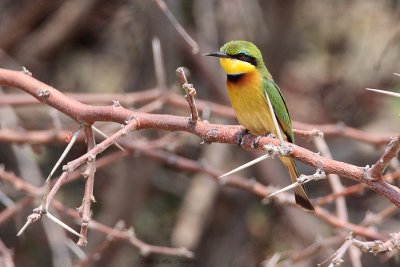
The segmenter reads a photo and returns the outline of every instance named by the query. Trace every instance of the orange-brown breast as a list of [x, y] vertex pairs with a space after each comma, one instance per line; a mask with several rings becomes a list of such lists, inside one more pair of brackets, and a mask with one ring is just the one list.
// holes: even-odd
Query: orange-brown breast
[[255, 135], [261, 135], [271, 133], [277, 134], [274, 125], [271, 114], [264, 91], [262, 87], [262, 82], [260, 74], [255, 70], [241, 75], [243, 76], [233, 82], [227, 80], [227, 91], [233, 108], [237, 116], [238, 122]]

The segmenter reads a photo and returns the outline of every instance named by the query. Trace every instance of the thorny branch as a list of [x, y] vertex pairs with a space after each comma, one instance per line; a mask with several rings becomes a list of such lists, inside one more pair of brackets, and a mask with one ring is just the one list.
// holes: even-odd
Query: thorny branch
[[[131, 142], [121, 140], [120, 143], [127, 148], [133, 153], [142, 155], [147, 157], [175, 167], [175, 168], [193, 172], [202, 172], [208, 174], [216, 180], [218, 181], [221, 171], [217, 170], [217, 169], [205, 166], [198, 162], [178, 156], [174, 154], [158, 149], [149, 149], [135, 145]], [[336, 217], [321, 207], [316, 207], [315, 211], [315, 215], [322, 220], [335, 227], [343, 228], [370, 239], [376, 239], [385, 238], [385, 236], [372, 229], [350, 223], [342, 220]], [[249, 192], [261, 198], [265, 198], [271, 193], [276, 191], [276, 188], [264, 185], [255, 180], [251, 180], [238, 176], [232, 176], [234, 175], [224, 178], [223, 185], [238, 188]], [[30, 193], [34, 192], [36, 195], [37, 189], [25, 186], [26, 183], [11, 173], [4, 171], [0, 171], [0, 178], [10, 183], [15, 184], [15, 183], [22, 184], [23, 191]], [[275, 196], [274, 200], [280, 203], [292, 206], [296, 206], [293, 198], [284, 193]], [[101, 160], [111, 156], [111, 160], [115, 160], [119, 159], [122, 152], [117, 152], [115, 156], [110, 155], [98, 160], [99, 164]], [[71, 182], [75, 179], [69, 179], [65, 182]], [[114, 162], [112, 161], [108, 160], [109, 165]]]
[[[176, 255], [186, 257], [193, 257], [193, 253], [184, 248], [179, 248], [161, 247], [148, 244], [139, 239], [134, 235], [130, 232], [126, 230], [120, 230], [113, 228], [109, 227], [94, 220], [91, 220], [88, 226], [90, 228], [110, 236], [116, 239], [128, 241], [131, 245], [137, 248], [142, 252], [147, 252], [146, 256], [147, 255], [155, 253], [171, 255]], [[24, 203], [28, 199], [32, 200], [32, 196], [38, 196], [41, 190], [41, 189], [30, 184], [25, 181], [14, 174], [1, 169], [0, 170], [0, 179], [5, 181], [10, 184], [19, 185], [19, 189], [29, 194], [30, 195], [23, 199]], [[51, 205], [52, 207], [61, 212], [72, 218], [77, 220], [81, 219], [80, 214], [76, 210], [65, 207], [63, 204], [56, 200], [52, 200]], [[8, 219], [12, 216], [8, 216], [2, 220], [4, 221]], [[7, 211], [11, 209], [9, 208]]]
[[400, 233], [392, 233], [394, 234], [390, 234], [391, 238], [384, 242], [380, 240], [370, 241], [361, 241], [354, 238], [350, 239], [353, 245], [357, 246], [358, 247], [364, 252], [369, 252], [376, 255], [376, 254], [384, 252], [393, 252], [400, 249]]
[[[237, 135], [242, 127], [236, 126], [226, 126], [211, 124], [199, 121], [194, 125], [190, 123], [187, 118], [177, 116], [157, 114], [150, 114], [131, 111], [119, 106], [92, 106], [83, 104], [66, 96], [59, 91], [21, 72], [0, 69], [0, 84], [6, 86], [12, 86], [20, 89], [32, 95], [40, 101], [45, 103], [59, 110], [65, 114], [78, 121], [83, 121], [90, 124], [96, 121], [111, 121], [123, 123], [133, 117], [135, 122], [135, 129], [144, 129], [149, 128], [172, 131], [185, 131], [197, 135], [207, 142], [217, 142], [235, 144], [237, 143]], [[364, 179], [364, 169], [350, 164], [324, 158], [304, 148], [291, 144], [287, 144], [288, 147], [293, 147], [289, 156], [299, 160], [306, 164], [319, 168], [328, 174], [333, 173], [356, 180], [356, 181], [366, 183], [370, 188], [386, 197], [395, 204], [400, 207], [400, 192], [394, 187], [381, 180]], [[118, 137], [114, 135], [110, 137], [109, 142], [95, 147], [92, 151], [73, 161], [68, 164], [67, 169], [73, 166], [80, 165], [86, 162], [87, 157], [105, 150]], [[267, 137], [262, 137], [259, 141], [261, 149], [265, 144], [279, 145], [277, 140]], [[249, 135], [244, 138], [243, 148], [248, 149], [252, 149], [252, 144], [254, 140], [254, 136]], [[47, 97], [42, 97], [45, 90]]]
[[[187, 95], [186, 99], [191, 110], [191, 119], [169, 115], [152, 114], [130, 111], [118, 105], [106, 106], [92, 106], [84, 104], [70, 98], [51, 87], [22, 72], [18, 72], [0, 69], [0, 85], [12, 86], [21, 89], [30, 94], [40, 101], [57, 109], [79, 122], [85, 124], [85, 131], [88, 141], [88, 152], [82, 156], [64, 166], [62, 174], [46, 197], [46, 208], [40, 212], [36, 209], [28, 218], [27, 226], [34, 221], [41, 218], [49, 205], [65, 211], [65, 207], [53, 198], [60, 188], [66, 181], [67, 177], [82, 164], [87, 163], [87, 175], [85, 193], [80, 211], [82, 219], [82, 224], [79, 244], [86, 244], [87, 227], [97, 229], [105, 229], [98, 223], [92, 220], [90, 225], [86, 224], [90, 218], [90, 204], [93, 194], [93, 180], [95, 169], [94, 158], [114, 143], [119, 138], [134, 130], [150, 128], [171, 131], [185, 131], [196, 135], [208, 142], [217, 142], [235, 144], [242, 127], [236, 126], [226, 126], [210, 124], [198, 120], [198, 115], [193, 93], [190, 88], [185, 88], [186, 79], [182, 71], [184, 79], [182, 83]], [[400, 203], [400, 194], [397, 188], [389, 184], [383, 179], [367, 179], [380, 177], [390, 160], [397, 155], [400, 146], [398, 137], [392, 141], [378, 162], [369, 170], [323, 157], [301, 147], [291, 144], [284, 144], [291, 147], [288, 156], [295, 158], [328, 174], [337, 174], [360, 182], [386, 197], [399, 207]], [[160, 150], [143, 149], [125, 140], [120, 143], [132, 150], [139, 150], [143, 155], [163, 161], [169, 164], [173, 163], [175, 167], [210, 173], [216, 180], [221, 173], [198, 164]], [[317, 205], [315, 215], [337, 227], [349, 230], [356, 234], [373, 239], [385, 239], [385, 236], [369, 228], [350, 223], [342, 218], [336, 217]], [[130, 231], [113, 235], [126, 240], [141, 250], [142, 254], [151, 252], [191, 257], [191, 253], [183, 249], [164, 248], [148, 245], [139, 240]], [[94, 145], [94, 137], [91, 142], [89, 136], [94, 136], [90, 125], [96, 121], [112, 121], [128, 125], [122, 129], [106, 139], [97, 146]], [[264, 198], [274, 190], [255, 181], [249, 181], [240, 177], [231, 176], [224, 179], [224, 184], [244, 189]], [[375, 144], [383, 144], [388, 137], [378, 137], [358, 138], [351, 128], [333, 129], [327, 134], [347, 136], [358, 140]], [[262, 137], [259, 141], [259, 149], [268, 146], [280, 146], [279, 141], [269, 137]], [[391, 239], [381, 245], [373, 247], [377, 252], [398, 248], [398, 243], [392, 247], [388, 246], [390, 240], [398, 240], [398, 235], [394, 234]], [[309, 128], [305, 125], [297, 134], [305, 136], [321, 136], [320, 130], [303, 131]], [[247, 149], [254, 149], [253, 142], [256, 137], [249, 135], [244, 138], [243, 147]], [[43, 190], [22, 183], [22, 189], [36, 196]], [[294, 205], [293, 200], [289, 201], [283, 196], [278, 198], [287, 203]], [[76, 212], [72, 215], [73, 211], [68, 209], [69, 216], [79, 216]], [[337, 197], [345, 194], [340, 191], [335, 193]], [[371, 243], [363, 242], [365, 246], [372, 247]], [[182, 104], [180, 100], [171, 102]], [[203, 104], [199, 101], [201, 108], [205, 108]], [[17, 184], [14, 177], [10, 180]], [[104, 232], [114, 233], [111, 229]], [[365, 172], [371, 174], [366, 177]]]

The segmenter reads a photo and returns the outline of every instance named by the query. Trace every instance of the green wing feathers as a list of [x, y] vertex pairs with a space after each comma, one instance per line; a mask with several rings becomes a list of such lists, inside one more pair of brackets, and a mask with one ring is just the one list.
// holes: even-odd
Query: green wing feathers
[[267, 93], [273, 107], [275, 115], [280, 126], [286, 135], [288, 141], [294, 144], [294, 138], [292, 129], [290, 116], [284, 99], [279, 88], [275, 82], [267, 79], [262, 79], [264, 80], [263, 85], [263, 90]]

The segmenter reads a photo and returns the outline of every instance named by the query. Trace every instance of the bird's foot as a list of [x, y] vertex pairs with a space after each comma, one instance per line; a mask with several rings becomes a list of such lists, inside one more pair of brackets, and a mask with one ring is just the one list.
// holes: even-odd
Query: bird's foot
[[282, 156], [288, 155], [292, 152], [293, 148], [292, 146], [288, 145], [285, 143], [281, 143], [279, 147], [280, 147], [281, 155], [284, 155]]
[[259, 140], [260, 142], [261, 137], [263, 137], [263, 135], [259, 135], [261, 136], [257, 136], [252, 142], [251, 147], [253, 149], [257, 149], [259, 145]]
[[249, 134], [249, 130], [245, 129], [243, 130], [241, 130], [238, 135], [237, 142], [238, 146], [241, 147], [244, 143], [244, 137]]
[[257, 136], [252, 142], [251, 147], [252, 149], [256, 149], [258, 148], [260, 139], [263, 137], [274, 138], [272, 139], [277, 138], [275, 137], [277, 136], [272, 133], [267, 133], [269, 134], [265, 134]]

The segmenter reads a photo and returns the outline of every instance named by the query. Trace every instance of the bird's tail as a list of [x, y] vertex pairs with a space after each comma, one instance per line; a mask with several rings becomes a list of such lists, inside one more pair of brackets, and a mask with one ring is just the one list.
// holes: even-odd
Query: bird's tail
[[[299, 185], [301, 186], [298, 186], [294, 189], [295, 197], [296, 204], [309, 211], [314, 211], [314, 208], [311, 203], [306, 193], [305, 189], [303, 185]], [[296, 182], [296, 181], [299, 176], [294, 160], [290, 158], [286, 157], [281, 157], [281, 159], [283, 163], [287, 168], [292, 182]]]

